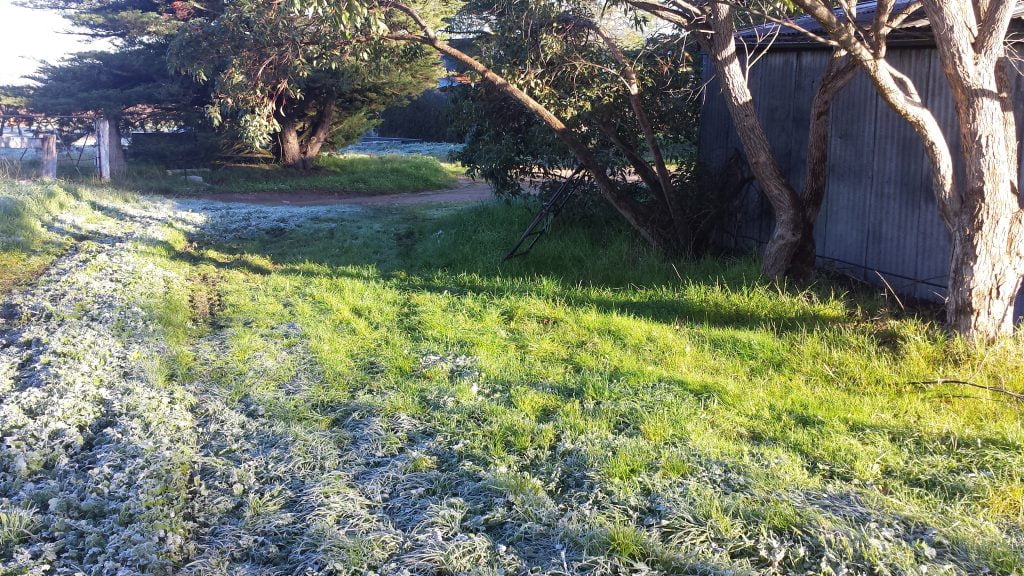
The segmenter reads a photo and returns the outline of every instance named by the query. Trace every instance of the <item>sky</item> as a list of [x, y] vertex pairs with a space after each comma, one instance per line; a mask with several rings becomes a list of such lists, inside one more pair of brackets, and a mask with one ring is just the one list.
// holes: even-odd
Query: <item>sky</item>
[[17, 6], [13, 0], [0, 0], [0, 85], [23, 84], [27, 82], [22, 76], [34, 72], [41, 61], [55, 61], [69, 53], [90, 49], [89, 45], [82, 42], [83, 37], [66, 33], [72, 26], [56, 11], [34, 10]]

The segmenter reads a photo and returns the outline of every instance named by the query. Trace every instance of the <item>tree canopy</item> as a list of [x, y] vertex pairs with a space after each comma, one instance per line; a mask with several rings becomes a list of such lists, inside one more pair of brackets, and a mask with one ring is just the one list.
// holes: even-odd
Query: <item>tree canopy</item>
[[369, 127], [372, 114], [392, 105], [401, 103], [435, 85], [440, 72], [437, 56], [415, 46], [390, 44], [382, 41], [350, 42], [338, 39], [339, 29], [347, 36], [361, 34], [369, 40], [369, 31], [345, 28], [314, 13], [298, 13], [284, 3], [267, 7], [264, 2], [244, 1], [224, 5], [221, 12], [206, 11], [198, 14], [176, 39], [170, 55], [173, 65], [212, 87], [213, 100], [206, 113], [215, 124], [235, 126], [245, 141], [254, 146], [276, 148], [285, 164], [307, 166], [327, 141], [357, 137]]
[[205, 99], [204, 90], [189, 79], [173, 73], [167, 65], [166, 53], [169, 42], [184, 23], [170, 3], [154, 0], [34, 0], [27, 5], [35, 8], [60, 10], [68, 19], [85, 30], [87, 35], [109, 39], [114, 46], [114, 50], [79, 52], [59, 62], [45, 63], [36, 74], [30, 77], [34, 82], [28, 100], [30, 108], [40, 113], [65, 115], [92, 113], [120, 119], [131, 111], [136, 121], [155, 114], [166, 117], [194, 113]]

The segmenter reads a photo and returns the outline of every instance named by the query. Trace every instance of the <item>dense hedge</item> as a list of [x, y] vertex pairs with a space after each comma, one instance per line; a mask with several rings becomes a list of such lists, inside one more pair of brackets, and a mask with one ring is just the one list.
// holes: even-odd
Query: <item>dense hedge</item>
[[405, 106], [392, 108], [380, 113], [381, 122], [377, 129], [378, 135], [384, 137], [407, 138], [433, 142], [457, 142], [458, 140], [450, 129], [453, 107], [448, 93], [437, 90], [428, 90]]
[[134, 133], [131, 138], [131, 144], [126, 151], [130, 160], [162, 166], [168, 168], [190, 168], [210, 165], [221, 153], [221, 141], [215, 133], [202, 131], [174, 133]]

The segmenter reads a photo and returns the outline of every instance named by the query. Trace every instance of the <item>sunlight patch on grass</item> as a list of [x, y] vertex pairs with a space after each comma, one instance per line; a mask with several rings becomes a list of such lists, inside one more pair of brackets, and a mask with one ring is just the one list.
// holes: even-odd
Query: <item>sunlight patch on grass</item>
[[[1019, 408], [984, 393], [946, 387], [918, 388], [909, 383], [943, 376], [1024, 391], [1024, 335], [990, 346], [970, 345], [919, 318], [889, 316], [870, 294], [843, 294], [823, 284], [804, 291], [759, 280], [756, 262], [742, 259], [668, 263], [638, 244], [622, 228], [594, 231], [571, 223], [559, 228], [528, 257], [501, 264], [498, 258], [530, 216], [521, 206], [498, 204], [458, 209], [383, 209], [339, 216], [332, 226], [303, 225], [278, 238], [218, 245], [218, 253], [265, 262], [266, 274], [225, 265], [219, 292], [224, 307], [217, 319], [231, 331], [221, 370], [225, 380], [281, 419], [312, 429], [332, 430], [341, 415], [355, 412], [421, 419], [467, 473], [507, 501], [507, 510], [477, 510], [485, 518], [504, 515], [526, 532], [577, 544], [576, 553], [600, 554], [607, 562], [652, 562], [665, 569], [703, 562], [728, 570], [800, 571], [828, 567], [871, 571], [955, 565], [963, 570], [1020, 571], [1022, 545], [1019, 534], [1023, 435]], [[472, 535], [457, 545], [424, 552], [420, 561], [453, 569], [490, 560], [490, 549]], [[295, 387], [296, 366], [281, 360], [281, 326], [293, 326], [316, 366], [319, 386]], [[443, 468], [436, 458], [414, 452], [404, 470], [425, 474]], [[399, 432], [380, 436], [381, 449], [400, 454], [409, 441]]]
[[464, 170], [459, 166], [424, 156], [388, 156], [324, 155], [318, 159], [315, 168], [305, 171], [293, 170], [277, 165], [233, 165], [197, 173], [203, 180], [202, 184], [191, 183], [181, 174], [168, 175], [162, 168], [142, 165], [133, 166], [128, 176], [115, 183], [115, 187], [162, 194], [271, 193], [307, 192], [368, 195], [419, 192], [453, 187]]
[[69, 187], [65, 182], [31, 183], [0, 179], [0, 295], [5, 294], [15, 286], [36, 278], [61, 253], [66, 249], [71, 240], [70, 235], [80, 232], [73, 223], [65, 223], [55, 226], [57, 218], [62, 214], [73, 216], [79, 224], [100, 216], [89, 203], [100, 196], [93, 191], [82, 187]]

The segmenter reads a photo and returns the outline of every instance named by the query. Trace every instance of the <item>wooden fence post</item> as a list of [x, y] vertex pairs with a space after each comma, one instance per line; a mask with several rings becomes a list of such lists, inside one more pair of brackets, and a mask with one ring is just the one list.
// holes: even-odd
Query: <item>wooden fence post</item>
[[105, 118], [98, 118], [95, 123], [95, 135], [97, 155], [96, 157], [97, 167], [97, 174], [102, 182], [109, 182], [111, 177], [110, 168], [110, 140], [109, 121]]
[[56, 179], [57, 175], [57, 157], [56, 134], [43, 134], [41, 137], [41, 179], [48, 180]]

